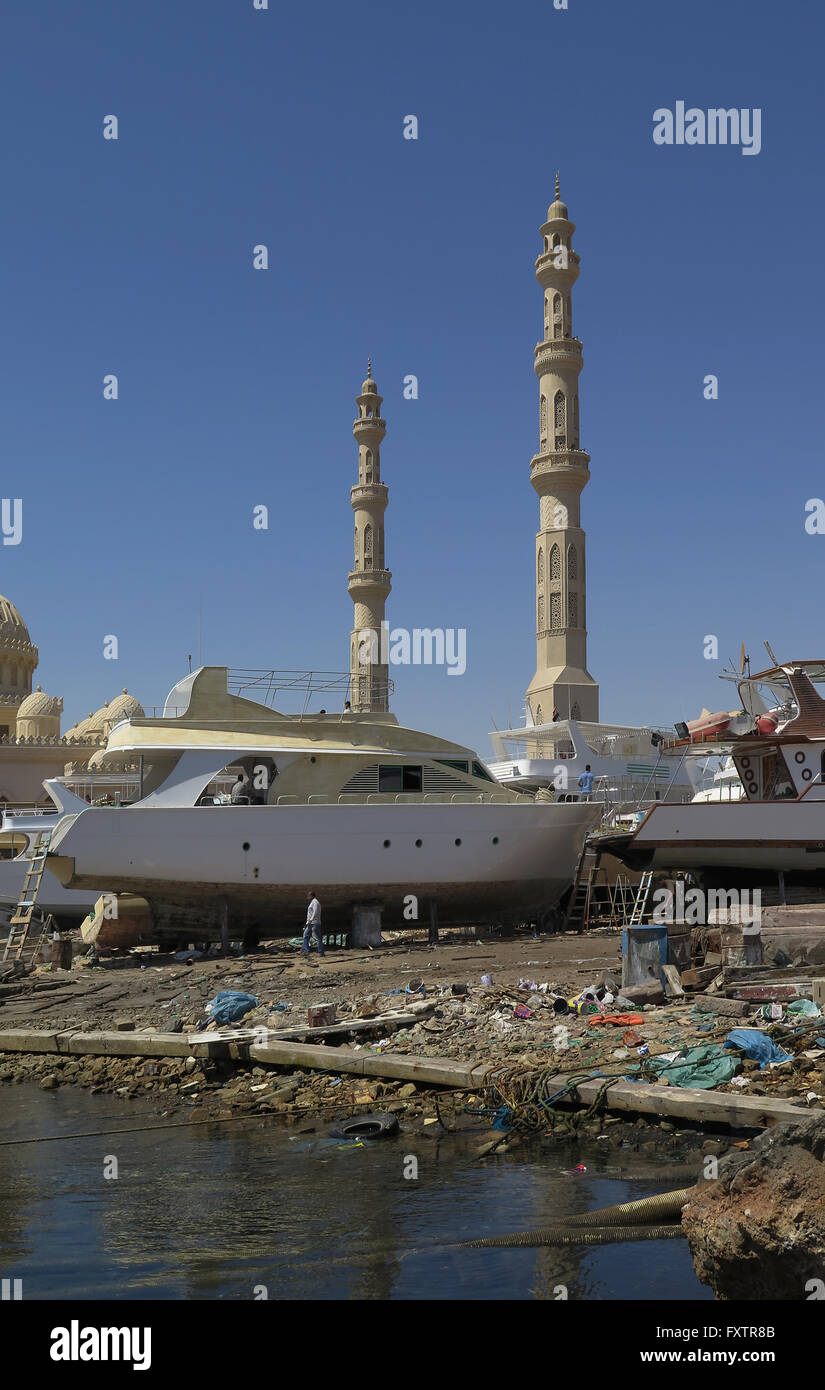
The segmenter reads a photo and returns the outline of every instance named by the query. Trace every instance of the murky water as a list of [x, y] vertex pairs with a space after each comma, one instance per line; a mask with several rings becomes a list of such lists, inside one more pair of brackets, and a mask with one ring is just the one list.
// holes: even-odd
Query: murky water
[[[67, 1089], [48, 1094], [34, 1087], [5, 1085], [0, 1093], [0, 1140], [137, 1126], [141, 1132], [16, 1145], [0, 1142], [0, 1276], [23, 1279], [23, 1298], [252, 1299], [265, 1287], [270, 1299], [435, 1299], [558, 1298], [561, 1285], [570, 1299], [710, 1299], [713, 1295], [695, 1279], [687, 1245], [681, 1239], [600, 1247], [462, 1251], [438, 1248], [438, 1244], [535, 1227], [567, 1212], [591, 1209], [680, 1186], [669, 1180], [624, 1180], [605, 1172], [617, 1163], [616, 1154], [537, 1141], [528, 1150], [479, 1164], [465, 1140], [403, 1136], [352, 1148], [319, 1134], [291, 1136], [278, 1122], [247, 1122], [150, 1132], [159, 1116], [113, 1098]], [[408, 1154], [418, 1159], [418, 1179], [403, 1177]], [[588, 1174], [565, 1177], [561, 1170], [585, 1161]], [[634, 1155], [624, 1150], [621, 1161], [641, 1171]]]

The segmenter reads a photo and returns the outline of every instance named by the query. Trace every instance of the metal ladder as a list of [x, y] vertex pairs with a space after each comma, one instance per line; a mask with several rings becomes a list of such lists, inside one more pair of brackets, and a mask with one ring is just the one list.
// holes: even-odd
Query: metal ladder
[[627, 925], [631, 928], [640, 926], [642, 924], [650, 892], [653, 876], [652, 871], [646, 871], [642, 876], [639, 883], [632, 913]]
[[[36, 907], [37, 898], [45, 869], [47, 852], [51, 833], [50, 829], [38, 833], [28, 855], [28, 864], [19, 900], [8, 922], [8, 932], [0, 962], [18, 962], [29, 965], [34, 959], [52, 919], [50, 915], [44, 916]], [[26, 946], [33, 926], [40, 926], [40, 931], [35, 942]]]

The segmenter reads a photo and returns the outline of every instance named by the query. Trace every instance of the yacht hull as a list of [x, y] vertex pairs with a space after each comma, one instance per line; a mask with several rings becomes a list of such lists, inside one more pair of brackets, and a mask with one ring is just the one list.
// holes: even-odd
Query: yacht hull
[[355, 903], [381, 903], [387, 924], [415, 926], [418, 919], [409, 915], [411, 899], [418, 899], [420, 921], [427, 920], [426, 900], [437, 899], [440, 922], [517, 919], [538, 914], [555, 904], [571, 883], [585, 836], [600, 814], [593, 804], [482, 803], [342, 804], [176, 808], [90, 808], [56, 828], [48, 863], [67, 888], [133, 893], [148, 899], [156, 930], [190, 929], [196, 919], [207, 936], [217, 931], [226, 904], [232, 924], [292, 935], [303, 922], [308, 888], [313, 886], [322, 902], [325, 928], [349, 927]]
[[609, 849], [625, 863], [636, 869], [679, 870], [704, 873], [718, 879], [729, 873], [731, 888], [744, 881], [762, 882], [778, 871], [798, 878], [800, 882], [822, 881], [825, 865], [825, 799], [797, 801], [746, 801], [658, 806], [650, 811], [632, 837], [610, 837]]

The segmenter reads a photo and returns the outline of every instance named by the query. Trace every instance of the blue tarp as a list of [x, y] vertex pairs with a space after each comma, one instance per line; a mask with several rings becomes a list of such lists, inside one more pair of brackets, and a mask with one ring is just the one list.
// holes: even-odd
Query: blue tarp
[[236, 1021], [252, 1009], [258, 1006], [258, 998], [238, 991], [229, 990], [220, 992], [206, 1005], [206, 1011], [214, 1022], [224, 1024]]
[[793, 1054], [786, 1053], [778, 1047], [768, 1035], [758, 1029], [736, 1028], [729, 1033], [723, 1046], [727, 1048], [737, 1047], [751, 1059], [759, 1062], [762, 1070], [770, 1063], [788, 1061]]

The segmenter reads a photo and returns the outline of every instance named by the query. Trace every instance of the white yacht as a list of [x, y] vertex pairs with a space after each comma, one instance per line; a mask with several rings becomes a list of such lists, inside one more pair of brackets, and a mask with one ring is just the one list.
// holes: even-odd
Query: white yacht
[[[415, 898], [423, 923], [428, 902], [436, 902], [440, 923], [531, 919], [554, 905], [571, 883], [586, 834], [600, 813], [598, 806], [530, 798], [498, 783], [473, 750], [399, 725], [393, 714], [286, 714], [230, 691], [227, 667], [202, 667], [172, 688], [161, 716], [125, 719], [111, 729], [107, 743], [90, 761], [93, 768], [130, 763], [139, 770], [138, 799], [122, 807], [88, 806], [56, 779], [44, 783], [62, 815], [52, 833], [47, 865], [68, 890], [138, 894], [148, 901], [156, 936], [215, 937], [231, 921], [232, 930], [263, 935], [294, 934], [304, 919], [308, 887], [314, 887], [322, 903], [324, 927], [349, 927], [354, 905], [377, 904], [386, 922], [401, 926], [414, 920], [404, 908]], [[234, 768], [244, 777], [243, 796], [229, 804], [204, 792]]]
[[578, 779], [588, 765], [595, 779], [591, 799], [600, 802], [602, 809], [616, 813], [662, 800], [689, 801], [695, 791], [681, 757], [665, 751], [665, 747], [672, 739], [672, 732], [659, 728], [584, 722], [570, 718], [537, 725], [529, 722], [521, 728], [492, 731], [489, 735], [495, 755], [488, 768], [503, 785], [527, 792], [551, 787], [559, 799], [579, 801]]
[[[599, 843], [635, 869], [687, 870], [708, 880], [722, 880], [731, 888], [748, 883], [761, 883], [780, 873], [794, 882], [822, 884], [825, 867], [825, 704], [815, 685], [825, 681], [825, 662], [801, 661], [776, 666], [738, 681], [745, 709], [752, 711], [750, 731], [742, 733], [719, 732], [715, 737], [717, 752], [728, 752], [744, 793], [743, 798], [714, 798], [688, 805], [662, 805], [649, 810], [632, 836], [603, 838]], [[680, 741], [683, 756], [706, 754], [707, 748]], [[767, 692], [768, 703], [761, 699], [760, 691]]]

